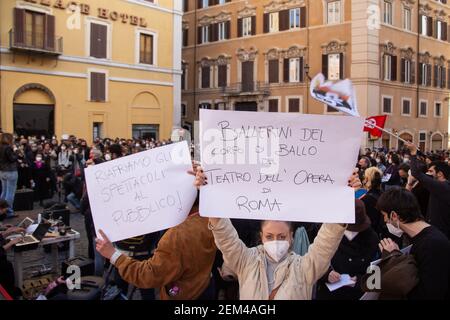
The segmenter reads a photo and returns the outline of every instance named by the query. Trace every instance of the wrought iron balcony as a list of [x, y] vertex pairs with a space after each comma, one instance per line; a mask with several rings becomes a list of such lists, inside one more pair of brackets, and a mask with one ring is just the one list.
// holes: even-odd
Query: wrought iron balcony
[[222, 88], [222, 94], [226, 96], [252, 95], [270, 95], [270, 92], [268, 83], [257, 81], [251, 82], [241, 82], [232, 84], [229, 86]]
[[51, 55], [61, 55], [63, 52], [63, 37], [54, 37], [50, 39], [45, 35], [41, 33], [26, 31], [18, 33], [12, 28], [9, 32], [9, 39], [10, 49], [14, 51], [31, 52], [46, 54]]

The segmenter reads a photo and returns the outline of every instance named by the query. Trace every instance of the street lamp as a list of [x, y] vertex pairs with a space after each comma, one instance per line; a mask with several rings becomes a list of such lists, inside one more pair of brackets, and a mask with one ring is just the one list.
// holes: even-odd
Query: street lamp
[[310, 80], [311, 80], [311, 77], [309, 75], [310, 68], [309, 64], [305, 64], [304, 70], [305, 70], [306, 77]]

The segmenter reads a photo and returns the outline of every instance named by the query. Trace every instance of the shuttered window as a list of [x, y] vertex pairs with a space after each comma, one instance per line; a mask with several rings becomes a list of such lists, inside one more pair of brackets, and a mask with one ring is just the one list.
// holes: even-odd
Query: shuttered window
[[289, 112], [293, 112], [296, 113], [300, 112], [300, 99], [296, 98], [294, 99], [289, 99], [288, 101], [289, 108]]
[[96, 102], [102, 102], [106, 101], [106, 75], [105, 73], [95, 72], [91, 72], [90, 75], [90, 87], [91, 89], [90, 100]]
[[278, 112], [278, 99], [270, 99], [269, 102], [269, 110], [267, 111], [272, 112]]
[[55, 51], [55, 17], [51, 15], [47, 15], [42, 13], [18, 8], [14, 8], [14, 44], [18, 46], [25, 46], [29, 48], [44, 49], [50, 51]]
[[271, 60], [269, 60], [269, 83], [279, 83], [279, 60], [275, 59]]
[[107, 26], [102, 24], [91, 23], [90, 32], [91, 32], [90, 37], [90, 56], [97, 58], [103, 58], [103, 59], [107, 58]]
[[210, 88], [210, 67], [208, 66], [206, 66], [201, 68], [201, 88]]
[[221, 87], [226, 87], [227, 85], [227, 65], [219, 65], [218, 68], [218, 86]]
[[322, 72], [326, 78], [326, 79], [333, 80], [344, 79], [344, 57], [343, 53], [336, 53], [338, 54], [334, 54], [322, 55]]
[[154, 45], [153, 43], [154, 39], [152, 35], [144, 34], [140, 33], [140, 50], [139, 55], [140, 53], [140, 60], [139, 58], [140, 63], [147, 64], [153, 64], [153, 53]]

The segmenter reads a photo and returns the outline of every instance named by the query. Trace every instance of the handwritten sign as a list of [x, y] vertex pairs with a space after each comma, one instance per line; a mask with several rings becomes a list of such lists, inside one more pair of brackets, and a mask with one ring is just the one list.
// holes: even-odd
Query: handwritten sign
[[188, 169], [192, 169], [189, 149], [186, 142], [184, 141], [121, 158], [87, 168], [85, 172], [88, 192], [92, 214], [96, 230], [102, 229], [113, 242], [173, 227], [179, 224], [185, 220], [195, 200], [197, 192], [193, 185], [194, 177], [187, 174]]
[[342, 223], [354, 223], [354, 190], [346, 186], [348, 179], [354, 168], [361, 142], [364, 119], [358, 117], [306, 115], [275, 113], [216, 111], [201, 109], [200, 114], [200, 129], [201, 161], [209, 183], [201, 189], [200, 200], [200, 212], [201, 216], [271, 220]]

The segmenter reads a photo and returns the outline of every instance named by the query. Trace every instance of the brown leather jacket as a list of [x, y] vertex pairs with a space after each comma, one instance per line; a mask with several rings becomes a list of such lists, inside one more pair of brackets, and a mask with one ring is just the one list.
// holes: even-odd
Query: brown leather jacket
[[[212, 268], [215, 259], [216, 249], [212, 233], [208, 228], [208, 219], [196, 215], [190, 217], [183, 223], [168, 230], [160, 240], [152, 258], [144, 261], [138, 261], [124, 255], [120, 256], [115, 264], [123, 280], [139, 288], [160, 288], [160, 300], [188, 300], [197, 299], [209, 285]], [[170, 297], [168, 290], [175, 286], [179, 288], [178, 294]]]

